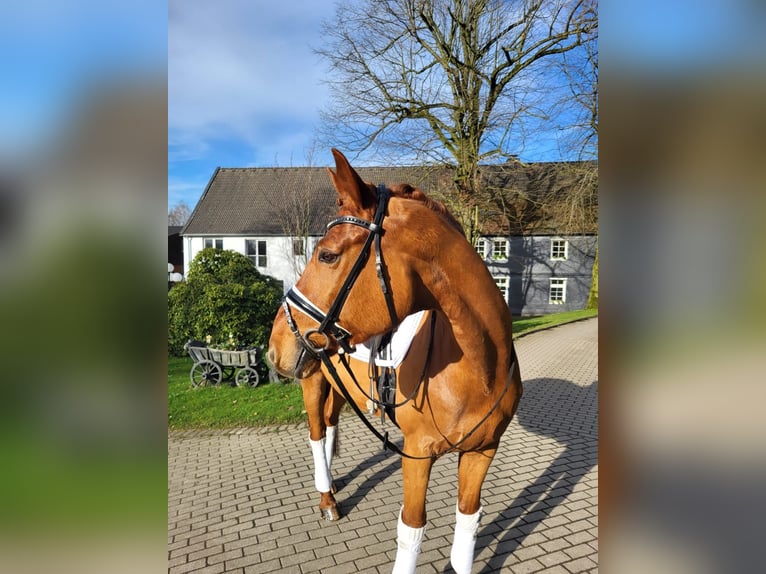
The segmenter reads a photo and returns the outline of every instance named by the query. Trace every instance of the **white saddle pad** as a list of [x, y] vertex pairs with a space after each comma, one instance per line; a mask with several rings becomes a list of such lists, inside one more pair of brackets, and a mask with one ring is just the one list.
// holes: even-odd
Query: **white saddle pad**
[[[375, 362], [378, 366], [396, 368], [402, 363], [407, 354], [420, 325], [426, 311], [421, 311], [414, 314], [407, 316], [402, 322], [397, 330], [393, 335], [391, 343], [391, 357], [387, 359], [376, 358]], [[356, 346], [356, 351], [348, 356], [355, 359], [368, 363], [369, 362], [371, 350], [367, 343], [363, 343]]]

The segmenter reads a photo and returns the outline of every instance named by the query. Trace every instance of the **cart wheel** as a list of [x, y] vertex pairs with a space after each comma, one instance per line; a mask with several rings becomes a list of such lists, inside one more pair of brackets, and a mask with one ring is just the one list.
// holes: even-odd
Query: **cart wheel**
[[222, 372], [220, 366], [211, 361], [203, 361], [194, 364], [191, 370], [190, 376], [193, 387], [212, 385], [220, 383], [222, 379]]
[[259, 376], [256, 370], [250, 367], [245, 367], [240, 369], [236, 376], [236, 384], [239, 386], [250, 386], [254, 387], [258, 385], [259, 381]]

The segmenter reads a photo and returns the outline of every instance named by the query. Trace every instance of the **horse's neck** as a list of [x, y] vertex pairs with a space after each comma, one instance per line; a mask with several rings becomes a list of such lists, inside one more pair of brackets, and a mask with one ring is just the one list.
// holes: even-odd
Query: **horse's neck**
[[438, 273], [443, 273], [449, 277], [470, 277], [471, 281], [439, 281], [433, 291], [440, 307], [450, 322], [455, 338], [465, 357], [473, 367], [475, 374], [481, 378], [484, 387], [489, 389], [498, 378], [505, 380], [510, 364], [512, 340], [511, 317], [508, 308], [488, 275], [483, 262], [476, 258], [472, 249], [461, 258], [454, 250], [450, 250], [451, 255], [440, 267]]
[[510, 335], [510, 329], [499, 319], [498, 315], [491, 317], [483, 316], [471, 305], [471, 301], [452, 299], [445, 312], [452, 325], [456, 341], [460, 347], [466, 359], [473, 365], [474, 371], [482, 380], [483, 386], [490, 388], [495, 380], [500, 377], [504, 378], [510, 365], [504, 366], [510, 354], [512, 342]]

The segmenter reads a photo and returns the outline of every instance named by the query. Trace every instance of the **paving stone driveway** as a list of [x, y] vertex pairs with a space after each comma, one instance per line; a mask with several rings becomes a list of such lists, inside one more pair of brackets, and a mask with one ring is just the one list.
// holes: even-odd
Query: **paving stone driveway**
[[[184, 431], [168, 432], [168, 533], [169, 573], [363, 572], [390, 572], [395, 558], [396, 521], [402, 497], [400, 482], [400, 458], [384, 451], [352, 413], [341, 418], [341, 452], [333, 464], [334, 477], [340, 489], [337, 497], [344, 515], [337, 524], [319, 521], [306, 425], [220, 431]], [[506, 432], [484, 485], [482, 501], [485, 511], [479, 531], [473, 572], [530, 572], [569, 573], [597, 571], [597, 393], [598, 381], [597, 318], [521, 337], [517, 347], [525, 389], [519, 411]], [[450, 455], [434, 464], [427, 500], [428, 523], [417, 572], [452, 572], [449, 562], [456, 495], [456, 455]]]

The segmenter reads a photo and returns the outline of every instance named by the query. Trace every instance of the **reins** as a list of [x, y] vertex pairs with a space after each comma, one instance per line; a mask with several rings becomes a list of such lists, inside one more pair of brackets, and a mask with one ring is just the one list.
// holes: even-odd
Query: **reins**
[[[303, 348], [297, 364], [302, 362], [306, 353], [321, 360], [345, 399], [365, 425], [383, 443], [383, 447], [409, 459], [434, 459], [454, 451], [477, 431], [495, 410], [509, 389], [516, 360], [515, 348], [513, 346], [510, 368], [503, 391], [484, 417], [464, 436], [443, 453], [424, 456], [414, 456], [406, 453], [388, 438], [388, 432], [382, 433], [373, 426], [355, 402], [340, 377], [328, 354], [331, 335], [341, 347], [338, 353], [342, 363], [363, 396], [381, 408], [381, 416], [383, 409], [394, 409], [407, 403], [415, 397], [425, 378], [430, 360], [435, 324], [435, 314], [431, 313], [431, 332], [426, 359], [420, 379], [411, 392], [403, 401], [391, 403], [381, 400], [368, 395], [362, 389], [351, 369], [345, 355], [354, 351], [348, 341], [351, 337], [351, 333], [338, 324], [339, 315], [351, 290], [367, 262], [371, 248], [374, 244], [376, 271], [392, 325], [392, 329], [396, 330], [398, 323], [391, 292], [386, 279], [386, 271], [381, 246], [382, 226], [391, 194], [384, 184], [377, 186], [378, 204], [372, 222], [353, 216], [341, 216], [327, 224], [326, 231], [339, 224], [350, 224], [365, 228], [369, 233], [357, 258], [328, 311], [324, 313], [294, 286], [289, 289], [283, 300], [283, 307], [288, 325]], [[292, 316], [291, 308], [298, 310], [319, 323], [319, 327], [301, 334]], [[310, 340], [315, 334], [324, 337], [324, 342], [321, 346]], [[396, 376], [394, 368], [387, 367], [387, 375]]]
[[388, 438], [389, 432], [382, 433], [376, 429], [364, 414], [350, 395], [346, 387], [342, 382], [326, 351], [322, 349], [319, 353], [319, 357], [336, 383], [345, 399], [350, 405], [358, 417], [365, 425], [382, 443], [384, 449], [388, 449], [405, 458], [416, 460], [430, 459], [435, 460], [444, 455], [456, 451], [460, 445], [470, 438], [498, 407], [510, 387], [516, 360], [515, 347], [512, 347], [512, 360], [503, 391], [490, 409], [474, 427], [457, 442], [441, 453], [424, 456], [415, 456], [406, 453]]

